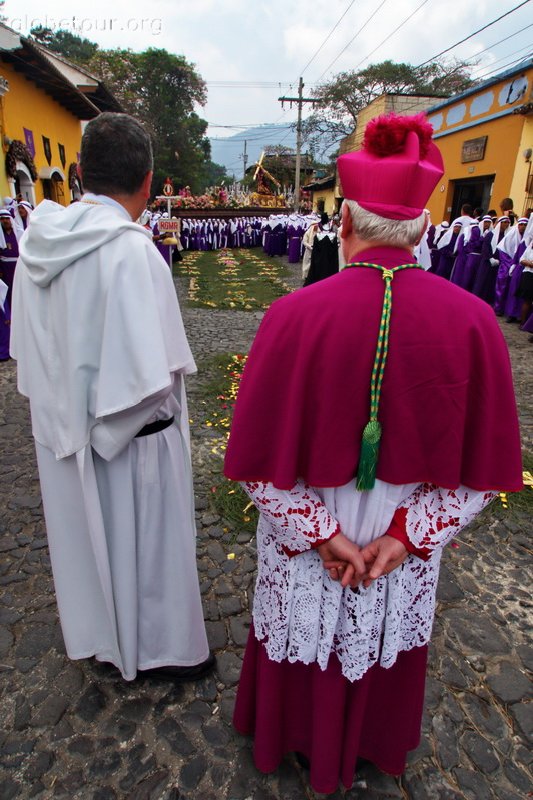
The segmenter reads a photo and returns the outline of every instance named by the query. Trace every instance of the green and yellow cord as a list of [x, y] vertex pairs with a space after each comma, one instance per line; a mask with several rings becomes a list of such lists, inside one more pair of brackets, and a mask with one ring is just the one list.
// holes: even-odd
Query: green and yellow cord
[[345, 267], [370, 267], [381, 271], [385, 286], [382, 310], [375, 358], [371, 377], [370, 396], [370, 418], [363, 431], [358, 469], [356, 480], [356, 488], [360, 491], [373, 489], [375, 482], [381, 435], [381, 427], [378, 417], [379, 406], [384, 373], [388, 352], [392, 303], [392, 289], [391, 284], [395, 273], [408, 268], [424, 268], [415, 263], [402, 264], [391, 269], [369, 262], [352, 262]]

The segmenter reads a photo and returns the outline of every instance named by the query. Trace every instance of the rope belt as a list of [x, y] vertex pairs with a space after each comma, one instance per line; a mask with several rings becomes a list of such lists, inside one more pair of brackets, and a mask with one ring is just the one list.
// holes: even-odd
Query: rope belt
[[141, 437], [153, 434], [161, 431], [167, 428], [174, 423], [174, 416], [171, 417], [166, 419], [157, 420], [144, 426], [136, 435], [135, 438]]
[[404, 264], [389, 269], [373, 263], [365, 262], [352, 262], [344, 267], [369, 267], [380, 270], [385, 284], [383, 303], [375, 358], [372, 372], [370, 390], [370, 418], [363, 431], [358, 469], [356, 480], [356, 489], [362, 491], [372, 489], [375, 484], [381, 434], [381, 425], [378, 419], [378, 415], [382, 384], [388, 352], [391, 313], [392, 307], [392, 289], [391, 284], [395, 273], [410, 268], [424, 269], [419, 264], [413, 263]]

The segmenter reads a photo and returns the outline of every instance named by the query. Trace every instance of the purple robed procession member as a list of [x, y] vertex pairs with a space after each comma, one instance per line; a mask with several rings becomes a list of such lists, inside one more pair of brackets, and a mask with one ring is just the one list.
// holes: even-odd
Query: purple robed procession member
[[455, 257], [452, 271], [450, 275], [450, 281], [455, 284], [463, 287], [463, 275], [467, 257], [466, 245], [470, 231], [469, 228], [464, 227], [458, 237], [456, 243], [454, 251]]
[[287, 254], [287, 235], [286, 226], [282, 225], [278, 237], [277, 251], [276, 254], [280, 256], [283, 256]]
[[181, 231], [180, 236], [183, 247], [185, 251], [189, 250], [190, 236], [190, 220], [186, 219], [183, 219], [181, 225]]
[[17, 211], [23, 230], [25, 230], [28, 226], [33, 208], [30, 203], [24, 201], [20, 201], [17, 207]]
[[14, 198], [5, 196], [3, 202], [3, 210], [7, 211], [13, 219], [15, 218], [16, 202]]
[[274, 256], [276, 251], [276, 240], [278, 225], [275, 220], [270, 220], [267, 235], [265, 239], [266, 254], [270, 256]]
[[189, 249], [195, 251], [199, 249], [198, 221], [194, 220], [191, 223], [189, 242]]
[[231, 219], [228, 224], [229, 227], [228, 232], [228, 248], [232, 248], [236, 246], [236, 237], [237, 227], [234, 219]]
[[4, 208], [0, 210], [0, 278], [8, 285], [7, 301], [8, 308], [12, 308], [12, 293], [16, 266], [19, 253], [18, 239], [15, 228], [15, 223], [13, 218], [8, 210]]
[[261, 246], [262, 240], [262, 220], [256, 217], [254, 225], [254, 247], [258, 247]]
[[283, 246], [285, 238], [285, 245], [286, 243], [286, 236], [284, 236], [283, 225], [279, 219], [275, 221], [275, 222], [272, 228], [269, 240], [268, 255], [273, 256], [279, 256], [284, 254]]
[[470, 251], [470, 241], [474, 231], [479, 232], [479, 227], [477, 222], [472, 222], [468, 227], [464, 227], [458, 238], [456, 251], [457, 251], [456, 259], [451, 277], [451, 281], [462, 288], [470, 290], [470, 273], [467, 269], [468, 258]]
[[221, 221], [221, 225], [220, 240], [220, 245], [221, 249], [225, 249], [228, 245], [229, 227], [229, 223]]
[[521, 317], [520, 317], [522, 324], [528, 324], [528, 320], [533, 310], [533, 217], [530, 217], [524, 236], [524, 240], [526, 244], [526, 249], [520, 257], [520, 263], [522, 267], [522, 272], [516, 294], [522, 301]]
[[479, 268], [484, 237], [491, 231], [492, 223], [491, 216], [485, 215], [479, 224], [471, 226], [470, 237], [466, 247], [468, 253], [465, 268], [464, 286], [468, 291], [472, 291], [475, 283], [478, 268]]
[[500, 264], [496, 280], [495, 291], [494, 310], [497, 315], [503, 315], [508, 296], [511, 277], [511, 270], [528, 221], [527, 218], [520, 218], [517, 224], [508, 229], [502, 240], [498, 245]]
[[459, 220], [455, 220], [450, 227], [441, 238], [437, 246], [438, 252], [438, 263], [435, 273], [441, 277], [449, 280], [452, 272], [456, 256], [456, 248], [458, 237], [461, 232], [462, 224]]
[[165, 260], [165, 264], [169, 265], [169, 255], [173, 252], [175, 245], [166, 245], [162, 243], [162, 239], [169, 234], [161, 234], [159, 228], [157, 221], [152, 230], [154, 237], [162, 237], [160, 238], [154, 239], [154, 243], [158, 251], [162, 256]]
[[510, 270], [510, 276], [509, 289], [504, 311], [504, 313], [508, 321], [519, 321], [521, 317], [522, 305], [522, 301], [517, 295], [523, 270], [523, 265], [519, 262], [526, 249], [526, 243], [523, 239], [519, 246]]
[[251, 248], [253, 245], [253, 229], [251, 221], [246, 221], [244, 229], [244, 239], [243, 246], [246, 248]]
[[240, 220], [234, 220], [233, 231], [233, 246], [238, 249], [241, 245], [241, 235]]
[[498, 255], [499, 265], [497, 271], [494, 287], [494, 296], [493, 307], [498, 317], [503, 315], [507, 296], [510, 279], [509, 271], [513, 263], [513, 257], [506, 252], [498, 248]]
[[[254, 760], [260, 771], [276, 770], [285, 754], [296, 750], [310, 761], [310, 784], [316, 792], [335, 792], [340, 781], [351, 787], [358, 757], [367, 758], [384, 770], [398, 775], [405, 767], [407, 752], [419, 743], [427, 652], [442, 547], [504, 486], [521, 489], [520, 440], [508, 353], [492, 310], [472, 296], [418, 267], [412, 253], [428, 222], [423, 207], [445, 170], [425, 117], [389, 117], [373, 119], [366, 129], [363, 150], [341, 156], [337, 164], [345, 198], [342, 212], [343, 272], [273, 302], [263, 318], [243, 374], [225, 460], [225, 475], [241, 482], [260, 512], [257, 534], [258, 572], [251, 626], [235, 705], [234, 726], [242, 733], [254, 736]], [[388, 356], [377, 396], [371, 376], [385, 338]]]
[[207, 251], [208, 249], [207, 234], [205, 221], [199, 222], [198, 232], [198, 249], [201, 251]]
[[510, 320], [521, 320], [523, 313], [523, 300], [518, 294], [524, 267], [521, 260], [527, 248], [533, 240], [533, 216], [531, 216], [527, 222], [523, 237], [517, 251], [511, 271], [511, 278], [505, 312], [506, 317]]
[[297, 215], [290, 215], [287, 227], [288, 250], [287, 253], [289, 263], [296, 263], [300, 260], [301, 244], [301, 240], [302, 236], [301, 232], [301, 227], [299, 223]]
[[505, 216], [499, 218], [497, 223], [492, 233], [484, 238], [483, 243], [480, 262], [475, 281], [472, 290], [474, 294], [490, 305], [494, 303], [495, 289], [499, 263], [499, 254], [498, 245], [505, 234], [509, 226], [509, 218]]
[[435, 273], [438, 267], [440, 253], [438, 249], [438, 244], [446, 232], [449, 228], [449, 222], [443, 220], [435, 229], [432, 243], [430, 247], [431, 265], [428, 271]]
[[10, 311], [9, 306], [6, 300], [8, 289], [8, 287], [6, 283], [0, 279], [0, 361], [5, 361], [9, 359], [10, 333]]

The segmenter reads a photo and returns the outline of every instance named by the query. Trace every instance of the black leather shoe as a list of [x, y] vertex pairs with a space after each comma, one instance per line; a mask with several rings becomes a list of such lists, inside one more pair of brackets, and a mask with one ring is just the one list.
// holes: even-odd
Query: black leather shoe
[[206, 660], [196, 665], [190, 666], [166, 666], [138, 671], [137, 678], [153, 678], [171, 681], [175, 683], [181, 683], [198, 680], [202, 678], [212, 671], [216, 663], [214, 654], [211, 652]]

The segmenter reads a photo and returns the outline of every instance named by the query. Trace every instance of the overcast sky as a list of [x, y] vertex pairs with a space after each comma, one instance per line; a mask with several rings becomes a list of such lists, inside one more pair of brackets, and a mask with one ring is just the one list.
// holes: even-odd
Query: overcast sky
[[[306, 85], [303, 94], [309, 94], [313, 86], [344, 70], [357, 69], [388, 59], [416, 64], [424, 62], [520, 4], [522, 0], [362, 0], [164, 0], [93, 0], [84, 3], [79, 0], [4, 0], [3, 9], [7, 24], [26, 35], [32, 25], [42, 24], [54, 29], [65, 28], [98, 43], [103, 48], [128, 47], [138, 52], [148, 47], [162, 47], [193, 62], [208, 85], [208, 103], [199, 113], [210, 122], [210, 136], [227, 136], [239, 130], [216, 126], [242, 126], [295, 120], [296, 110], [281, 110], [279, 95], [295, 95], [300, 74]], [[532, 53], [533, 1], [528, 3], [449, 53], [462, 59], [478, 56], [480, 63], [473, 73], [474, 77], [490, 76]], [[252, 84], [253, 88], [238, 86], [244, 82]], [[342, 20], [323, 44], [343, 14]]]

